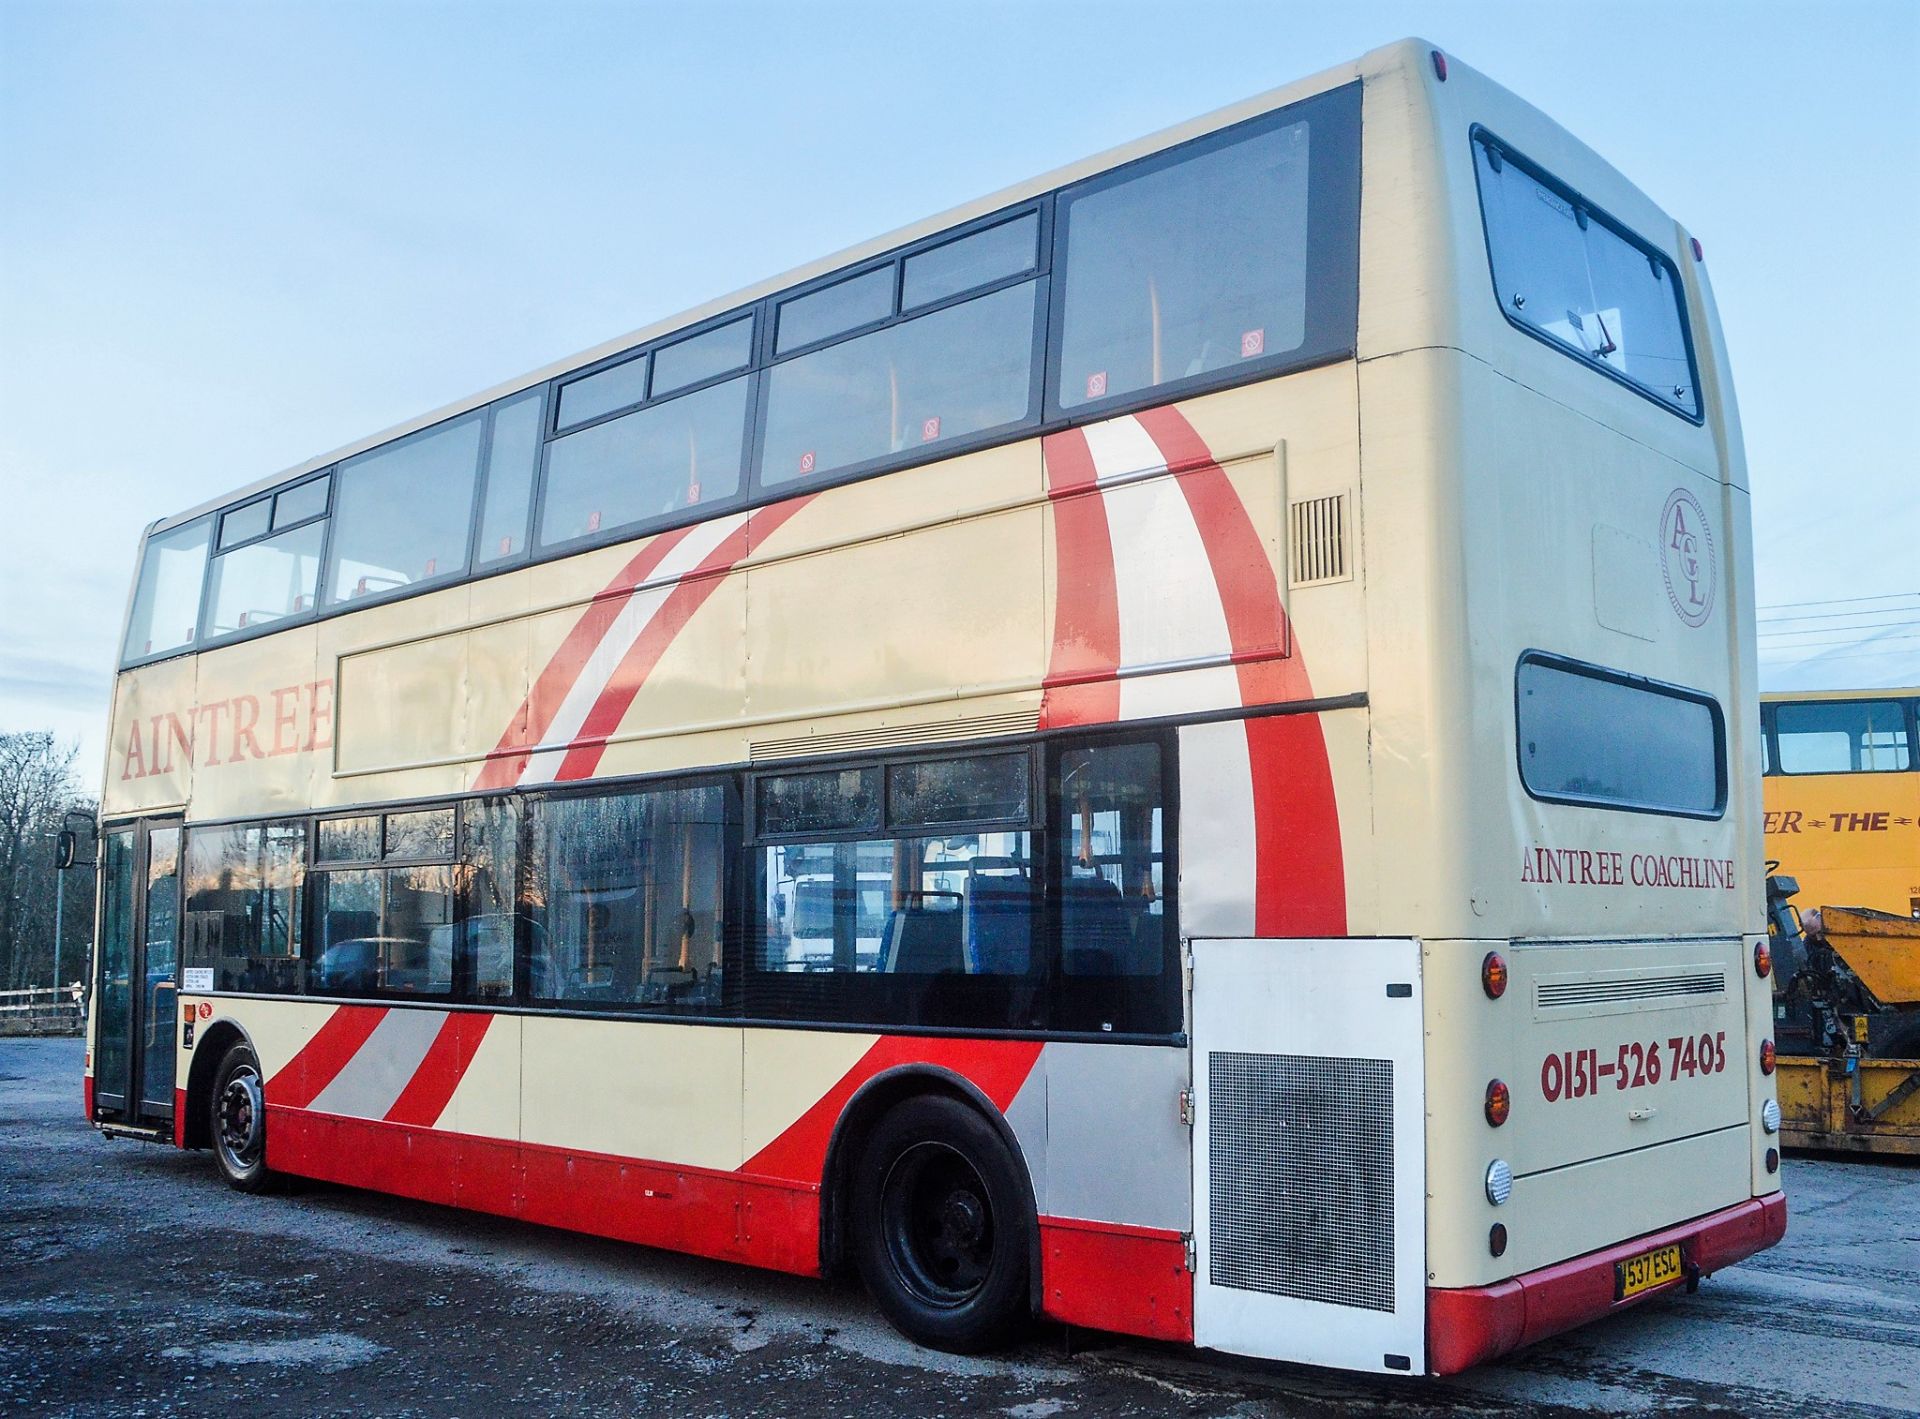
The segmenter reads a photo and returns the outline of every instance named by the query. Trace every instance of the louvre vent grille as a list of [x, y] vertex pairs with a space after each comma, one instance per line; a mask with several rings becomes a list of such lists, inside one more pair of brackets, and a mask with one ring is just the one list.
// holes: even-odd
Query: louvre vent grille
[[1350, 576], [1347, 548], [1347, 495], [1343, 493], [1291, 503], [1289, 511], [1290, 534], [1289, 563], [1291, 585], [1301, 586], [1345, 580]]
[[1038, 724], [1036, 711], [1015, 712], [922, 724], [877, 727], [863, 730], [752, 741], [748, 749], [753, 762], [800, 756], [858, 752], [869, 749], [912, 744], [951, 742], [1034, 732]]
[[1678, 997], [1707, 997], [1725, 995], [1726, 986], [1724, 969], [1583, 980], [1544, 980], [1536, 982], [1536, 1002], [1541, 1008], [1566, 1007], [1625, 1001], [1643, 1002]]
[[1208, 1054], [1210, 1279], [1213, 1285], [1391, 1313], [1394, 1308], [1394, 1082], [1391, 1062], [1380, 1060], [1216, 1052]]

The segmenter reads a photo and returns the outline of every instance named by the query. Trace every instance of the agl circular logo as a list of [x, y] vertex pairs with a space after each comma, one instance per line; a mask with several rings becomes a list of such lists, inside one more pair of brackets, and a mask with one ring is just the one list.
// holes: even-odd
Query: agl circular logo
[[1660, 543], [1663, 575], [1669, 599], [1678, 617], [1689, 626], [1699, 627], [1707, 620], [1714, 602], [1716, 560], [1711, 530], [1701, 504], [1687, 491], [1676, 489], [1668, 499], [1662, 514]]

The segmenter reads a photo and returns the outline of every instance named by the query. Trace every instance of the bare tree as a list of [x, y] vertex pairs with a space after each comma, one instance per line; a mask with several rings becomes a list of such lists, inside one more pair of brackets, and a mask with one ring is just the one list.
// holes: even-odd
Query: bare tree
[[[79, 794], [71, 771], [77, 747], [60, 743], [48, 732], [0, 733], [0, 979], [9, 989], [52, 983], [56, 894], [55, 840], [69, 813], [91, 817], [93, 805]], [[70, 979], [80, 976], [86, 943], [92, 939], [92, 873], [81, 871], [66, 886], [60, 960], [63, 975]]]

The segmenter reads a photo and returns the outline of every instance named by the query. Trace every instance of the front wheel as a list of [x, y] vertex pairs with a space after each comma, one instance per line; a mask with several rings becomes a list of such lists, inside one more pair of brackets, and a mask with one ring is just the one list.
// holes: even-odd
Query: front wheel
[[227, 1051], [217, 1071], [210, 1104], [209, 1130], [217, 1165], [227, 1184], [241, 1191], [254, 1194], [269, 1191], [278, 1180], [265, 1164], [266, 1115], [262, 1074], [252, 1049], [239, 1043]]
[[999, 1135], [976, 1110], [947, 1097], [929, 1096], [903, 1103], [883, 1117], [864, 1148], [854, 1177], [851, 1237], [859, 1272], [883, 1313], [901, 1333], [932, 1348], [976, 1354], [1005, 1342], [1029, 1313], [1029, 1244], [1031, 1208], [1019, 1166]]

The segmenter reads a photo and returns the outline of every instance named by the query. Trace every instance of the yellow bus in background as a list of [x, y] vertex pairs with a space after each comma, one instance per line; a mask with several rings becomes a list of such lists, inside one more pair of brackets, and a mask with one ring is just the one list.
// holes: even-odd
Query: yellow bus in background
[[1799, 907], [1850, 906], [1920, 918], [1920, 765], [1914, 754], [1920, 689], [1881, 691], [1843, 691], [1762, 695], [1765, 772], [1763, 784], [1764, 828], [1767, 855], [1799, 882]]

